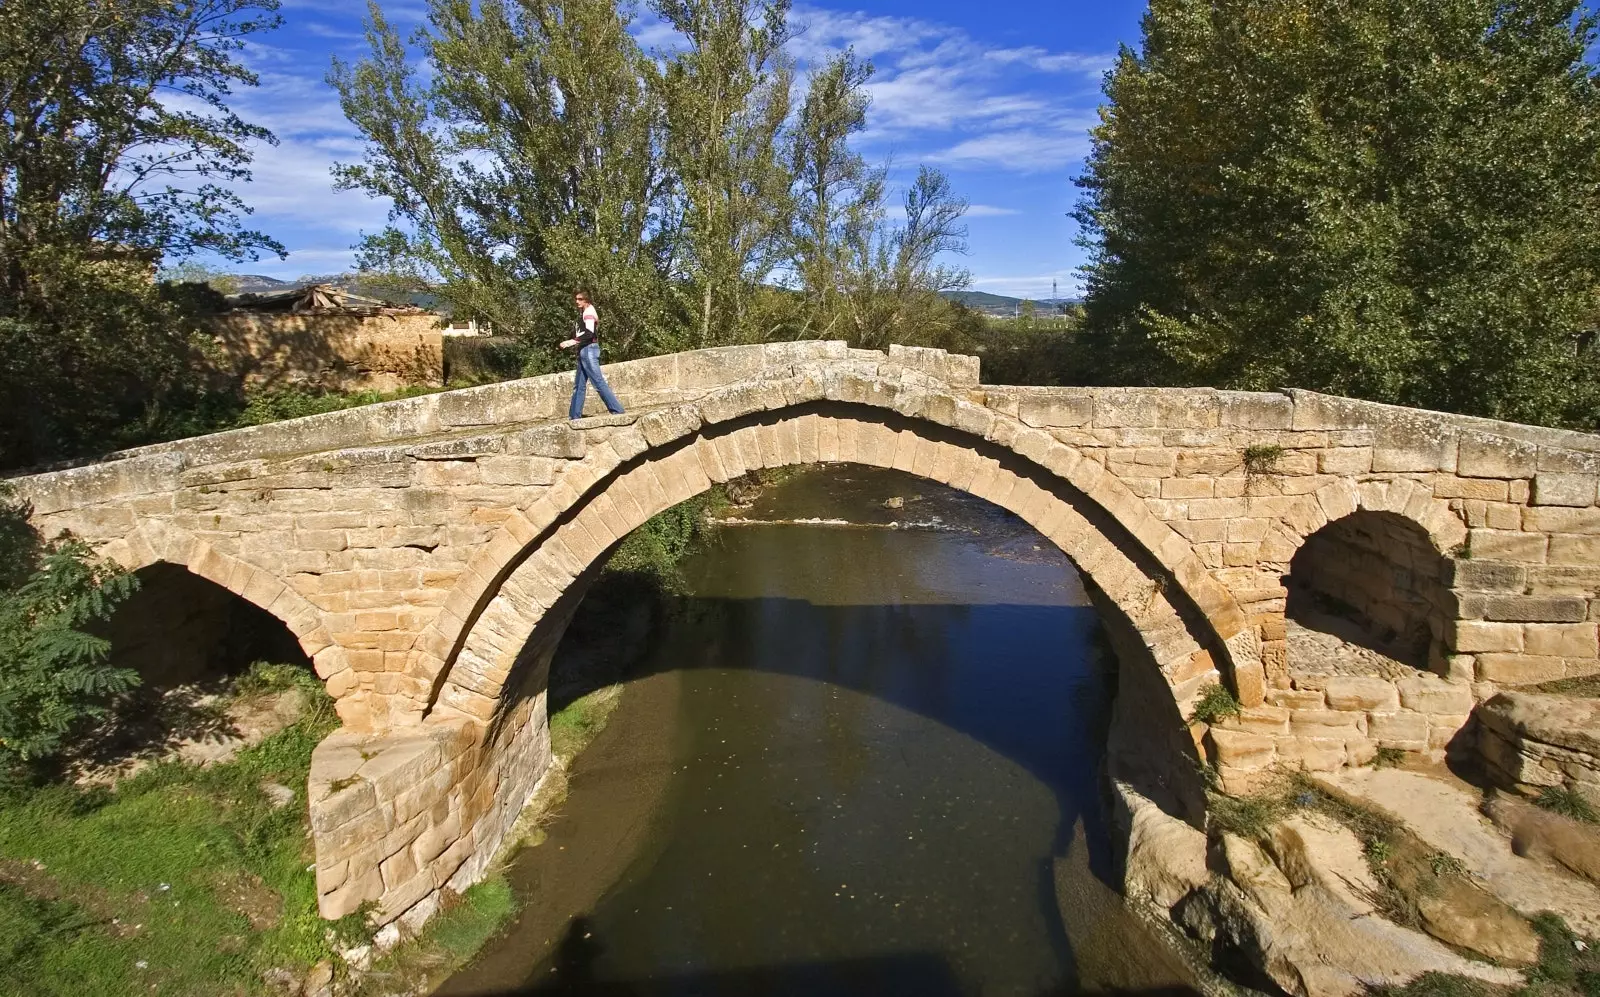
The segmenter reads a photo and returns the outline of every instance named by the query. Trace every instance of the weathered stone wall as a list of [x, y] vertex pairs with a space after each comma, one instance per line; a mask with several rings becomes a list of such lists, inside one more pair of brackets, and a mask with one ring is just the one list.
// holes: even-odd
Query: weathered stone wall
[[275, 313], [232, 311], [214, 317], [209, 325], [222, 356], [222, 365], [248, 386], [302, 385], [329, 390], [389, 390], [412, 385], [441, 385], [443, 381], [443, 336], [437, 315], [423, 313], [364, 315], [329, 313]]
[[[93, 465], [17, 479], [43, 530], [73, 529], [132, 567], [166, 560], [214, 581], [283, 619], [326, 680], [346, 726], [317, 761], [319, 851], [328, 854], [326, 911], [368, 894], [393, 912], [430, 880], [464, 882], [483, 862], [544, 766], [542, 689], [525, 687], [516, 663], [526, 648], [552, 646], [564, 624], [560, 604], [613, 542], [653, 513], [750, 468], [833, 461], [897, 467], [971, 492], [1019, 514], [1070, 555], [1143, 641], [1181, 716], [1206, 683], [1226, 681], [1247, 713], [1198, 739], [1233, 788], [1278, 764], [1326, 768], [1360, 761], [1382, 744], [1442, 752], [1473, 705], [1502, 687], [1600, 671], [1595, 629], [1600, 578], [1600, 438], [1301, 393], [997, 387], [980, 385], [976, 360], [928, 350], [857, 351], [838, 343], [792, 343], [702, 351], [608, 367], [630, 415], [565, 422], [570, 373], [461, 390], [130, 451]], [[1403, 593], [1430, 592], [1431, 670], [1397, 681], [1345, 676], [1297, 678], [1286, 647], [1284, 578], [1306, 538], [1355, 514], [1402, 518], [1440, 560], [1431, 581], [1418, 543]], [[358, 861], [338, 849], [333, 832], [355, 820], [385, 830], [381, 845]], [[1283, 449], [1272, 473], [1246, 473], [1244, 450], [1268, 445]], [[400, 770], [426, 775], [428, 793], [406, 797]], [[1365, 611], [1380, 619], [1393, 608], [1369, 598]], [[430, 827], [449, 839], [436, 854]]]

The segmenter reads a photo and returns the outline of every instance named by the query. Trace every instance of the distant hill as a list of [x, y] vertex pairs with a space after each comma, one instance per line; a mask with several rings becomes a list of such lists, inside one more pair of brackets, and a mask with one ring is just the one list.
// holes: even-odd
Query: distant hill
[[1078, 304], [1082, 299], [1069, 298], [1059, 299], [1025, 299], [978, 291], [954, 291], [945, 292], [945, 296], [977, 311], [993, 315], [1013, 315], [1024, 300], [1032, 300], [1041, 311], [1046, 310], [1057, 304]]
[[267, 276], [239, 274], [230, 276], [236, 283], [239, 293], [259, 293], [275, 290], [281, 290], [296, 286], [295, 282], [287, 281]]

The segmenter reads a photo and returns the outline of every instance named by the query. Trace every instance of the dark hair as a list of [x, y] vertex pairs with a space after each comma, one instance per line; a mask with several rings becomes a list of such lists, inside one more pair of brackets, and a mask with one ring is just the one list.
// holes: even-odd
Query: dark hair
[[592, 299], [587, 291], [579, 289], [574, 292], [575, 297], [587, 303], [592, 303]]

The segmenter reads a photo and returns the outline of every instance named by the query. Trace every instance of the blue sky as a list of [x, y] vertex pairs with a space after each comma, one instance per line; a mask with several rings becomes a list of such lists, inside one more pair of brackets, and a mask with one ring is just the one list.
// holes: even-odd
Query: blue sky
[[[1071, 179], [1081, 168], [1100, 95], [1100, 77], [1121, 42], [1136, 44], [1143, 0], [1053, 0], [796, 0], [791, 48], [802, 63], [850, 45], [876, 65], [868, 130], [857, 146], [871, 161], [892, 163], [894, 177], [904, 178], [923, 162], [943, 168], [972, 207], [968, 220], [971, 253], [959, 262], [971, 271], [975, 290], [1047, 298], [1055, 278], [1063, 295], [1077, 293], [1081, 251], [1072, 243], [1076, 228], [1067, 216], [1077, 194]], [[359, 235], [382, 228], [388, 205], [357, 193], [332, 190], [329, 165], [361, 158], [361, 141], [343, 117], [324, 77], [333, 55], [349, 60], [362, 56], [364, 0], [283, 0], [284, 27], [251, 43], [247, 56], [263, 85], [236, 95], [235, 109], [277, 133], [279, 145], [258, 150], [254, 181], [240, 190], [257, 211], [251, 223], [284, 243], [291, 255], [232, 266], [237, 271], [289, 277], [347, 269]], [[422, 17], [422, 0], [385, 0], [385, 13], [407, 31]], [[646, 45], [669, 43], [665, 30], [645, 18], [636, 30]]]

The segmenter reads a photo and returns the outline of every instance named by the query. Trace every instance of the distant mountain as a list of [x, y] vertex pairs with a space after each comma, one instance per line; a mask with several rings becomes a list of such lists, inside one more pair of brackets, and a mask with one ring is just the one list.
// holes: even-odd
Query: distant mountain
[[296, 282], [286, 281], [267, 276], [238, 274], [240, 275], [230, 275], [236, 283], [239, 293], [259, 293], [276, 290], [282, 290], [297, 286]]
[[1024, 300], [1032, 300], [1038, 309], [1045, 310], [1059, 304], [1070, 304], [1079, 303], [1081, 299], [1068, 298], [1058, 299], [1026, 299], [1001, 295], [979, 291], [953, 291], [945, 293], [945, 297], [958, 302], [977, 311], [993, 315], [1014, 315]]

